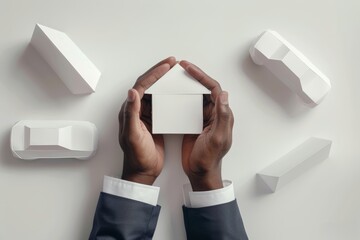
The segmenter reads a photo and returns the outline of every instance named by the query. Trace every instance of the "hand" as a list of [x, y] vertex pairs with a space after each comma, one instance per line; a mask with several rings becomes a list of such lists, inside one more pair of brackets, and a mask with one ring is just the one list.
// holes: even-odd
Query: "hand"
[[151, 129], [152, 124], [151, 117], [151, 96], [144, 96], [144, 92], [176, 64], [175, 57], [169, 57], [154, 66], [141, 76], [137, 80], [133, 88], [129, 90], [127, 99], [123, 104], [119, 116], [119, 139], [120, 145], [124, 152], [124, 162], [123, 166], [122, 179], [144, 184], [152, 185], [160, 173], [163, 167], [164, 157], [164, 140], [162, 135], [153, 135]]
[[232, 143], [232, 131], [234, 120], [233, 115], [228, 103], [228, 93], [222, 90], [218, 82], [211, 78], [200, 69], [194, 65], [186, 61], [181, 61], [180, 65], [192, 76], [211, 91], [211, 96], [204, 96], [204, 131], [199, 135], [184, 135], [182, 147], [182, 162], [183, 168], [189, 179], [194, 191], [207, 191], [222, 188], [223, 186], [221, 174], [221, 161], [230, 148]]

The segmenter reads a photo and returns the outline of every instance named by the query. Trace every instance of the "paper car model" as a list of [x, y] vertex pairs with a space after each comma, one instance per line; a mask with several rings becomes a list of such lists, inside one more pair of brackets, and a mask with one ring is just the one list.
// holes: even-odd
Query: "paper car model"
[[259, 65], [263, 65], [282, 81], [285, 85], [299, 96], [308, 106], [313, 107], [319, 104], [331, 89], [331, 84], [329, 79], [314, 65], [299, 51], [276, 32], [271, 30], [268, 30], [263, 33], [251, 47], [250, 52], [251, 57], [254, 62]]
[[95, 125], [89, 122], [83, 121], [38, 121], [25, 120], [17, 122], [12, 128], [11, 135], [11, 149], [14, 156], [21, 159], [31, 160], [45, 158], [66, 158], [87, 159], [94, 155], [97, 149], [98, 141], [98, 133]]

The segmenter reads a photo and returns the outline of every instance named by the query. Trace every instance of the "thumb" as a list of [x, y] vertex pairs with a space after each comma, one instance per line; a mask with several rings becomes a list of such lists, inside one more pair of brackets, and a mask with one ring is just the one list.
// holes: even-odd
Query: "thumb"
[[228, 98], [228, 94], [226, 91], [222, 91], [218, 96], [216, 99], [215, 104], [215, 115], [212, 137], [211, 135], [212, 141], [216, 146], [217, 147], [222, 146], [229, 147], [231, 146], [226, 146], [231, 144], [233, 123], [234, 121], [232, 112], [229, 106]]
[[136, 133], [139, 131], [140, 127], [140, 113], [141, 105], [139, 93], [134, 89], [129, 89], [128, 94], [124, 111], [124, 132], [130, 137], [129, 133]]

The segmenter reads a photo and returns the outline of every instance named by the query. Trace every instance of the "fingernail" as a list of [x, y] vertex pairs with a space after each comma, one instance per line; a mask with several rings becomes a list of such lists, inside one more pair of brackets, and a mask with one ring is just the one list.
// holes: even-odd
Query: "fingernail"
[[128, 94], [127, 101], [130, 102], [134, 102], [135, 98], [135, 95], [133, 91], [132, 90], [131, 88], [128, 92]]
[[226, 92], [221, 92], [220, 97], [219, 95], [220, 99], [220, 103], [224, 105], [228, 105], [229, 104], [228, 99], [228, 93]]

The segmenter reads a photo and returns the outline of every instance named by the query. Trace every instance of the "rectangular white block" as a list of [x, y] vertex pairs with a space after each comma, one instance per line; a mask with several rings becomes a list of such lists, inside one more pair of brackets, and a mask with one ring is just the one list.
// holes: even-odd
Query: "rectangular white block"
[[96, 67], [75, 44], [65, 33], [37, 24], [36, 26], [30, 43], [49, 65], [70, 90], [74, 94], [88, 94], [94, 92], [98, 83], [101, 73]]
[[59, 129], [55, 128], [29, 128], [25, 129], [29, 131], [29, 137], [28, 135], [29, 141], [29, 145], [30, 147], [41, 146], [52, 146], [59, 145], [60, 134]]
[[281, 187], [285, 185], [300, 175], [304, 172], [318, 163], [328, 158], [330, 152], [332, 141], [318, 138], [310, 138], [302, 144], [263, 170], [258, 174], [268, 187], [274, 192]]
[[155, 134], [198, 134], [202, 132], [203, 126], [203, 95], [152, 95], [152, 117], [153, 127], [152, 132]]
[[32, 150], [44, 149], [50, 150], [59, 149], [71, 149], [72, 145], [72, 129], [71, 125], [66, 127], [56, 128], [33, 128], [25, 127], [25, 138], [27, 149]]

